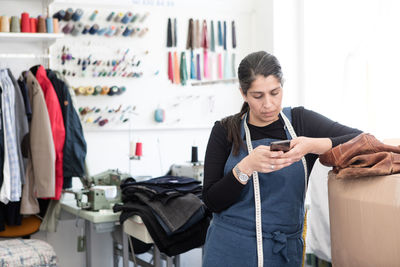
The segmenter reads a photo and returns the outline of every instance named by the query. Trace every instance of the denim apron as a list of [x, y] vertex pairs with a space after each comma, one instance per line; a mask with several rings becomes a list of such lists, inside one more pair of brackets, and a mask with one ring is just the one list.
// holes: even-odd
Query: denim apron
[[[304, 166], [301, 160], [283, 169], [269, 173], [258, 173], [261, 205], [263, 258], [265, 267], [302, 267], [303, 245], [302, 233], [304, 220], [305, 174]], [[225, 210], [219, 213], [213, 213], [213, 218], [208, 230], [204, 248], [203, 267], [248, 267], [257, 266], [257, 253], [256, 230], [253, 179], [250, 179], [243, 189], [237, 202]], [[230, 154], [225, 165], [224, 171], [225, 175], [233, 169], [235, 165], [248, 155], [247, 148], [241, 147], [238, 156]], [[262, 145], [269, 146], [271, 142], [279, 140], [268, 138], [252, 141], [253, 148]], [[291, 122], [291, 107], [282, 109], [285, 115]], [[245, 137], [243, 119], [241, 125], [241, 137]], [[292, 138], [285, 124], [286, 139]]]

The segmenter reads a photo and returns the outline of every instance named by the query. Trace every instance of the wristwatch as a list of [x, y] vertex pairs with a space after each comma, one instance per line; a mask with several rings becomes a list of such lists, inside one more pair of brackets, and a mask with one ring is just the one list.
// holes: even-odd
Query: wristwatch
[[245, 173], [241, 172], [237, 164], [234, 168], [235, 173], [237, 174], [238, 178], [241, 182], [247, 182], [249, 180], [249, 176]]

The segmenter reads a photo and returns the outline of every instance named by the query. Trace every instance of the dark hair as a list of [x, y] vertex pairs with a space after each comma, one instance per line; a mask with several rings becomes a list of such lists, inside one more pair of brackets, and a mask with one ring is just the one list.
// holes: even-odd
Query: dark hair
[[[238, 75], [240, 88], [245, 96], [247, 92], [258, 75], [261, 75], [265, 77], [272, 75], [283, 85], [283, 76], [280, 63], [275, 56], [264, 51], [258, 51], [260, 52], [255, 52], [248, 55], [240, 62], [238, 69]], [[241, 131], [240, 128], [241, 118], [245, 113], [249, 111], [249, 106], [247, 102], [244, 102], [240, 112], [234, 115], [222, 119], [221, 123], [227, 131], [227, 138], [229, 142], [233, 143], [233, 155], [238, 155], [240, 147], [244, 145], [240, 135]]]

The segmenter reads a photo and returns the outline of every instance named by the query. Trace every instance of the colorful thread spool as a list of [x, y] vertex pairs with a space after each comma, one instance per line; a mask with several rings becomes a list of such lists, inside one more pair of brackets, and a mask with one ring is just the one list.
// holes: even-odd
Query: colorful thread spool
[[89, 86], [85, 88], [85, 95], [93, 95], [93, 94], [95, 90], [93, 86]]
[[98, 10], [95, 10], [91, 15], [89, 18], [90, 21], [94, 21], [95, 20], [98, 13]]
[[10, 31], [12, 32], [19, 33], [21, 31], [20, 28], [20, 24], [19, 17], [15, 16], [12, 16], [11, 18]]
[[8, 17], [6, 16], [2, 16], [1, 19], [1, 24], [0, 22], [1, 27], [0, 28], [1, 32], [10, 32], [10, 22]]
[[[35, 18], [30, 18], [30, 31], [31, 33], [35, 33], [37, 32], [37, 28], [38, 20]], [[58, 21], [57, 18], [56, 20]]]
[[112, 12], [107, 16], [106, 21], [109, 21], [107, 22], [111, 21], [115, 13], [116, 12]]
[[82, 34], [87, 34], [88, 33], [90, 29], [90, 25], [85, 25], [83, 29]]
[[38, 32], [41, 33], [45, 33], [47, 32], [46, 25], [46, 21], [44, 17], [40, 16], [38, 18]]
[[135, 155], [136, 156], [140, 157], [143, 156], [143, 146], [141, 142], [137, 142], [136, 144]]
[[29, 14], [25, 12], [21, 14], [21, 32], [26, 32], [24, 33], [30, 32], [30, 23]]
[[90, 34], [92, 35], [96, 34], [99, 29], [99, 25], [98, 24], [94, 24], [94, 26], [93, 24], [89, 31]]
[[49, 17], [47, 18], [46, 19], [46, 25], [47, 33], [54, 33], [53, 24], [53, 19]]
[[73, 24], [69, 22], [70, 23], [68, 23], [62, 28], [62, 32], [66, 34], [67, 34], [71, 33], [74, 27], [74, 26]]
[[52, 16], [54, 17], [52, 18], [55, 18], [59, 21], [63, 20], [64, 16], [65, 18], [66, 12], [64, 10], [60, 10]]
[[103, 95], [107, 95], [110, 90], [111, 89], [107, 86], [103, 86], [102, 89], [101, 93], [99, 94]]
[[102, 87], [99, 85], [98, 85], [94, 87], [94, 91], [93, 95], [97, 95], [101, 94], [102, 90]]
[[132, 18], [133, 14], [131, 12], [127, 12], [123, 17], [121, 20], [122, 23], [126, 24], [130, 22]]
[[72, 8], [68, 8], [65, 13], [65, 14], [63, 18], [64, 21], [70, 21], [74, 12]]
[[117, 14], [114, 18], [114, 22], [120, 22], [123, 16], [123, 12], [122, 14], [121, 12]]
[[55, 33], [59, 33], [59, 23], [58, 19], [54, 18], [52, 19], [53, 21], [53, 32]]
[[165, 111], [163, 109], [159, 108], [155, 110], [154, 115], [154, 120], [159, 123], [161, 123], [165, 121]]
[[83, 10], [79, 8], [77, 9], [76, 9], [71, 18], [72, 18], [72, 20], [76, 22], [80, 20], [83, 14]]

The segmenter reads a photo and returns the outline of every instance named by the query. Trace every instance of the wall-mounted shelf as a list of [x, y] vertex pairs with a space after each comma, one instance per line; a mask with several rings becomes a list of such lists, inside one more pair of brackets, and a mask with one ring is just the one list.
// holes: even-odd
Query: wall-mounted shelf
[[1, 32], [0, 35], [0, 43], [11, 42], [30, 42], [28, 43], [37, 42], [45, 42], [49, 45], [53, 44], [57, 39], [64, 37], [64, 34], [58, 33], [7, 33]]

